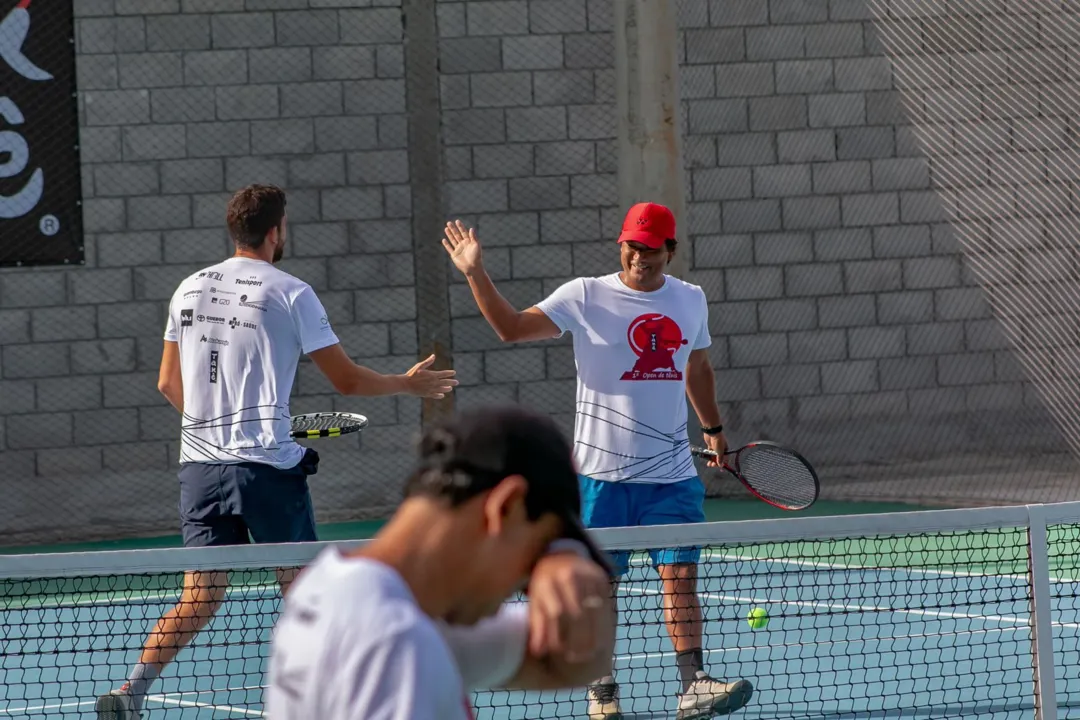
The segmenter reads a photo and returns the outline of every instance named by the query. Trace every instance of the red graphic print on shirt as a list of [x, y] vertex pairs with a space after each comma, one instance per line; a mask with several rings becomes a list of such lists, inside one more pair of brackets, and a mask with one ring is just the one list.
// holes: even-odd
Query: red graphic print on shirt
[[632, 369], [624, 373], [621, 379], [632, 381], [655, 380], [682, 380], [682, 372], [676, 368], [674, 357], [681, 346], [688, 344], [676, 322], [667, 316], [655, 313], [649, 313], [637, 317], [630, 323], [627, 333], [629, 346], [638, 357]]

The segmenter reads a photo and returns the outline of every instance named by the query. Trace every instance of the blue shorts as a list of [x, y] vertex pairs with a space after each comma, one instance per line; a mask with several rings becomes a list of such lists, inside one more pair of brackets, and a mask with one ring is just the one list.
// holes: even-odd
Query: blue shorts
[[[579, 476], [582, 504], [582, 521], [587, 528], [602, 528], [677, 524], [705, 522], [704, 507], [705, 488], [700, 478], [696, 477], [673, 483], [626, 483], [596, 480], [585, 476]], [[700, 548], [669, 548], [650, 551], [653, 567], [675, 564], [696, 564], [700, 556]], [[614, 551], [609, 553], [616, 576], [624, 575], [628, 571], [630, 551]]]
[[262, 463], [219, 464], [197, 463], [184, 463], [179, 471], [180, 497], [179, 507], [184, 545], [188, 547], [266, 543], [308, 542], [317, 540], [314, 511], [307, 480], [308, 475], [317, 472], [318, 455], [308, 448], [304, 458], [296, 467], [282, 470]]

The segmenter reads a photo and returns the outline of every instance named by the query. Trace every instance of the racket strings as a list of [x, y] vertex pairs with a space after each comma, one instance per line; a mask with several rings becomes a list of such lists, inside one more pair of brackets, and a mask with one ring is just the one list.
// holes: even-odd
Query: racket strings
[[356, 422], [345, 418], [333, 416], [324, 416], [322, 417], [304, 417], [294, 418], [292, 422], [292, 430], [295, 432], [308, 432], [355, 426]]
[[817, 485], [814, 474], [799, 457], [781, 448], [757, 446], [749, 448], [738, 456], [738, 471], [753, 489], [769, 501], [789, 507], [805, 507], [816, 501]]

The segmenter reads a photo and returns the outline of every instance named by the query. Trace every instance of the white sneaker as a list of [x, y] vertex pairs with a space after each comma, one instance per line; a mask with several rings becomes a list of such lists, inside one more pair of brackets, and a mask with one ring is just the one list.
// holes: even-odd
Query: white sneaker
[[131, 693], [129, 684], [125, 684], [121, 688], [99, 697], [95, 706], [98, 720], [141, 720], [141, 714], [136, 708], [134, 699]]
[[589, 686], [587, 693], [589, 702], [588, 709], [588, 720], [622, 720], [623, 717], [619, 702], [618, 685], [613, 682], [608, 683], [597, 683]]
[[743, 680], [727, 683], [712, 678], [700, 670], [694, 681], [680, 697], [676, 716], [676, 720], [699, 720], [731, 713], [745, 706], [752, 697], [753, 687], [749, 681]]

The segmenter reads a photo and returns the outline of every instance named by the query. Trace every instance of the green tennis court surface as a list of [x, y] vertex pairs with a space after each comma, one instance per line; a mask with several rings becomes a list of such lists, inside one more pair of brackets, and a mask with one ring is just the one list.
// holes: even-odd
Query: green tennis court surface
[[[714, 676], [749, 678], [757, 688], [752, 703], [737, 716], [749, 718], [1029, 718], [1033, 713], [1031, 589], [1026, 529], [1008, 526], [954, 530], [888, 530], [890, 515], [879, 518], [885, 536], [802, 539], [789, 531], [782, 539], [735, 543], [719, 537], [703, 552], [700, 587], [707, 623], [706, 659]], [[0, 676], [0, 717], [90, 718], [95, 697], [123, 681], [151, 624], [176, 600], [180, 577], [174, 573], [0, 581]], [[237, 570], [225, 604], [210, 626], [163, 676], [149, 702], [147, 718], [233, 718], [261, 716], [268, 642], [279, 599], [269, 570]], [[662, 619], [660, 586], [640, 551], [622, 588], [616, 667], [627, 717], [672, 717], [678, 687], [674, 660]], [[1048, 529], [1058, 717], [1080, 717], [1070, 700], [1080, 694], [1080, 525], [1058, 525]], [[478, 718], [584, 718], [585, 704], [582, 692], [538, 693], [479, 693], [474, 699]], [[865, 517], [811, 519], [814, 538], [834, 528], [842, 536], [846, 521], [867, 523]], [[752, 631], [744, 619], [752, 607], [766, 607], [772, 619], [765, 630]], [[734, 523], [763, 533], [777, 526], [760, 523]], [[712, 525], [720, 536], [732, 524]]]

